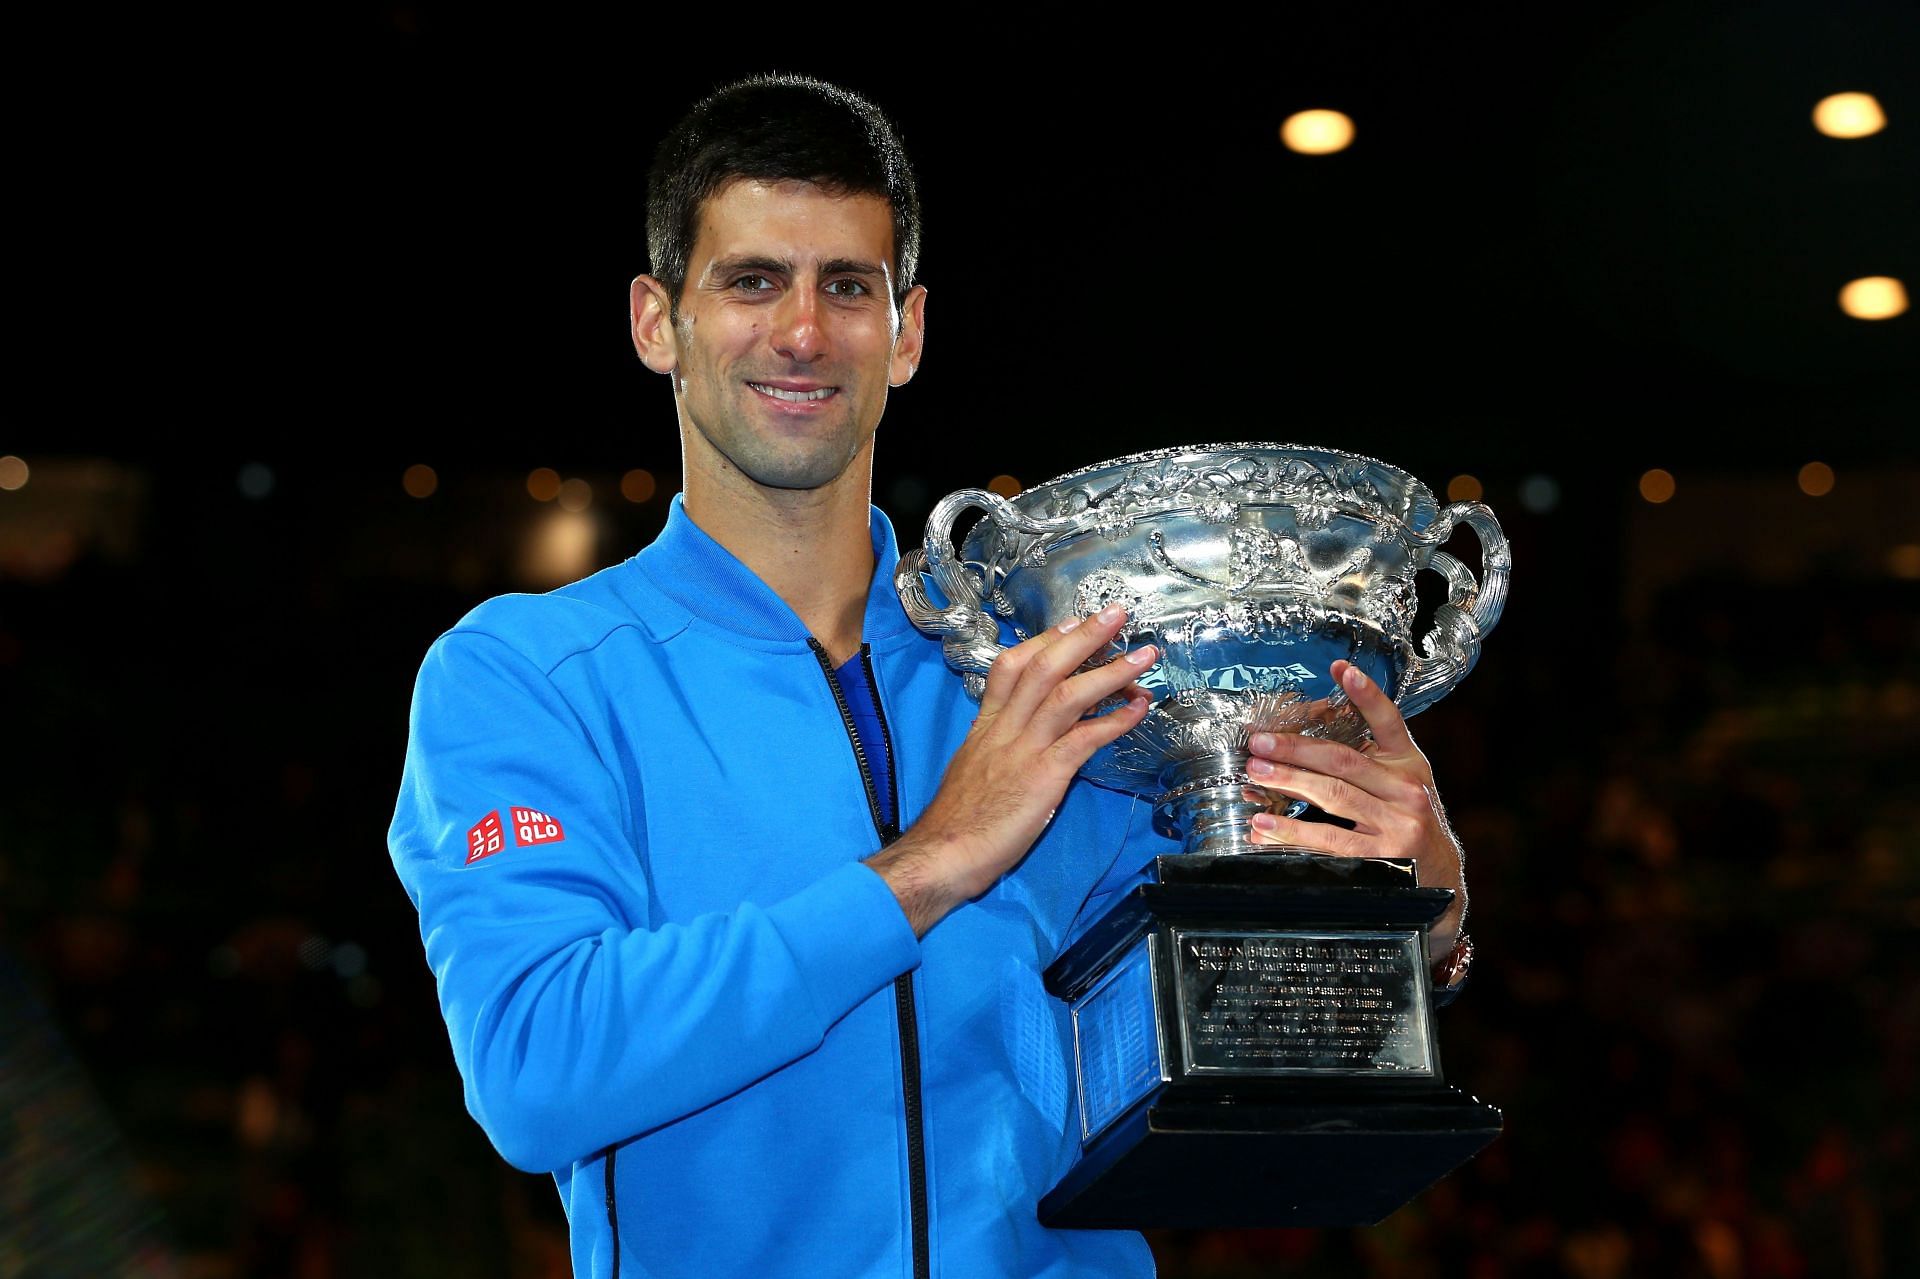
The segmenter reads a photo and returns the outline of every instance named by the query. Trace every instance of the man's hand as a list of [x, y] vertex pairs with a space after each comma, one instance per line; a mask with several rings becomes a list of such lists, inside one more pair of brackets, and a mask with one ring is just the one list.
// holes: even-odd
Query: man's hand
[[[1074, 672], [1113, 639], [1127, 616], [1119, 607], [1110, 607], [1088, 618], [1074, 619], [1005, 651], [993, 662], [975, 725], [949, 764], [940, 789], [918, 821], [889, 847], [866, 861], [893, 889], [917, 934], [922, 936], [952, 909], [985, 891], [1022, 859], [1044, 829], [1078, 769], [1103, 746], [1140, 724], [1151, 702], [1146, 692], [1132, 684], [1159, 655], [1151, 644], [1089, 671]], [[1096, 718], [1082, 718], [1103, 699], [1125, 693], [1128, 702]]]
[[1442, 810], [1428, 761], [1413, 741], [1397, 707], [1376, 684], [1349, 662], [1335, 661], [1330, 672], [1371, 728], [1372, 740], [1364, 749], [1292, 734], [1254, 734], [1248, 772], [1260, 788], [1274, 795], [1303, 800], [1330, 814], [1354, 822], [1352, 831], [1326, 823], [1305, 822], [1270, 813], [1254, 816], [1255, 842], [1287, 845], [1340, 856], [1413, 858], [1420, 885], [1455, 889], [1455, 902], [1429, 932], [1430, 958], [1437, 960], [1452, 948], [1464, 915], [1466, 900], [1462, 853]]

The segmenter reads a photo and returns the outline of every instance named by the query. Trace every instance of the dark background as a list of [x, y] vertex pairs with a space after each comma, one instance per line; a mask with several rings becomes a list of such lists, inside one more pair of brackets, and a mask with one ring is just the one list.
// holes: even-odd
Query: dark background
[[[1920, 16], [1886, 3], [1287, 9], [1263, 24], [1122, 29], [1114, 18], [939, 12], [854, 19], [653, 13], [629, 28], [560, 11], [364, 7], [274, 18], [79, 19], [15, 32], [36, 88], [10, 143], [16, 394], [0, 442], [32, 475], [0, 498], [0, 1276], [542, 1276], [564, 1273], [564, 1226], [550, 1184], [506, 1169], [465, 1114], [409, 907], [381, 848], [399, 771], [411, 674], [429, 641], [478, 600], [631, 555], [658, 528], [679, 467], [668, 390], [631, 355], [625, 285], [645, 265], [641, 183], [654, 141], [693, 97], [752, 70], [803, 70], [865, 91], [897, 118], [923, 181], [929, 356], [882, 426], [876, 496], [909, 542], [938, 495], [1006, 473], [1026, 482], [1143, 447], [1226, 439], [1300, 440], [1386, 457], [1436, 487], [1473, 475], [1515, 544], [1513, 599], [1474, 676], [1416, 723], [1468, 848], [1479, 972], [1441, 1024], [1449, 1074], [1507, 1111], [1506, 1137], [1376, 1229], [1155, 1236], [1168, 1276], [1896, 1275], [1920, 1269], [1913, 1080], [1920, 1051], [1920, 804], [1912, 779], [1920, 705], [1920, 352], [1915, 316], [1861, 323], [1835, 305], [1840, 284], [1866, 274], [1920, 283]], [[1316, 159], [1280, 147], [1278, 122], [1308, 106], [1352, 114], [1356, 145]], [[1816, 134], [1813, 102], [1849, 88], [1877, 94], [1891, 127], [1856, 142]], [[592, 505], [567, 517], [527, 493], [539, 466], [591, 484]], [[1675, 475], [1674, 499], [1650, 505], [1636, 484], [1654, 466]], [[1823, 498], [1795, 486], [1810, 460], [1836, 472]], [[437, 470], [431, 498], [401, 490], [413, 463]], [[658, 479], [645, 503], [620, 497], [632, 468]]]

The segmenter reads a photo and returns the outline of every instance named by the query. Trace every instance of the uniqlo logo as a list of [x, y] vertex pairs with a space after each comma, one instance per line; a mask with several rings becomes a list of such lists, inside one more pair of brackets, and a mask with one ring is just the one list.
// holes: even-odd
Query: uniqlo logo
[[504, 847], [503, 830], [498, 810], [494, 810], [470, 829], [467, 836], [469, 851], [465, 862], [469, 864], [498, 852]]
[[562, 841], [565, 837], [561, 824], [550, 815], [536, 810], [515, 807], [510, 810], [517, 846], [525, 846]]

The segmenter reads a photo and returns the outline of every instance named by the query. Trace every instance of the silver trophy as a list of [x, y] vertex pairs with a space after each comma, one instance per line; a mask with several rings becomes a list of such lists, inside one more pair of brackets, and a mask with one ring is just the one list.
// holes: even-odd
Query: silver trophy
[[[1082, 776], [1152, 800], [1157, 830], [1181, 842], [1183, 854], [1157, 859], [1155, 882], [1135, 890], [1054, 963], [1045, 979], [1072, 1008], [1083, 1157], [1042, 1204], [1042, 1219], [1060, 1226], [1337, 1225], [1377, 1220], [1493, 1138], [1499, 1113], [1443, 1086], [1433, 1028], [1424, 931], [1452, 902], [1449, 890], [1417, 886], [1410, 861], [1340, 859], [1252, 844], [1252, 818], [1267, 807], [1245, 770], [1254, 732], [1299, 733], [1360, 746], [1368, 727], [1329, 676], [1334, 659], [1354, 662], [1410, 716], [1440, 699], [1468, 673], [1504, 605], [1511, 557], [1495, 516], [1481, 503], [1438, 504], [1427, 487], [1394, 466], [1336, 450], [1270, 443], [1231, 443], [1143, 452], [1074, 471], [1007, 499], [977, 488], [953, 492], [933, 508], [924, 547], [903, 556], [895, 581], [908, 616], [922, 631], [942, 637], [947, 660], [977, 698], [1002, 645], [1118, 602], [1129, 614], [1113, 650], [1154, 643], [1162, 656], [1142, 682], [1155, 698], [1144, 722], [1091, 759]], [[1447, 595], [1417, 639], [1415, 576], [1430, 569], [1444, 580]], [[1464, 524], [1481, 544], [1480, 578], [1441, 547]], [[955, 552], [955, 521], [975, 509], [983, 514]]]

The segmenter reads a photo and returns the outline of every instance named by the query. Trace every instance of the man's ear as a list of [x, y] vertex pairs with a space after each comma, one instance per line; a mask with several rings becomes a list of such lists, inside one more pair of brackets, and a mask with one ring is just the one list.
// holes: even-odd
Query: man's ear
[[630, 320], [633, 343], [640, 358], [651, 371], [664, 374], [671, 373], [677, 366], [677, 343], [671, 320], [671, 302], [666, 286], [655, 277], [643, 274], [633, 280], [630, 289]]
[[901, 307], [900, 330], [895, 340], [889, 372], [889, 385], [902, 387], [912, 378], [922, 359], [924, 342], [924, 311], [927, 292], [925, 286], [916, 286], [910, 290]]

